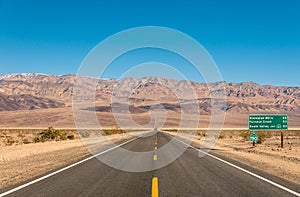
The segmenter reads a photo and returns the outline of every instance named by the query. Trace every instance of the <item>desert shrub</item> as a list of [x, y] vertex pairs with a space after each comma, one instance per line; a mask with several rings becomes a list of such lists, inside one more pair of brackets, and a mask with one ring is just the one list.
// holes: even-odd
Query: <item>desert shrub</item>
[[172, 132], [178, 132], [178, 129], [164, 129], [161, 131]]
[[266, 138], [271, 138], [273, 136], [272, 132], [268, 132], [270, 131], [266, 132]]
[[44, 130], [45, 131], [39, 133], [38, 135], [34, 137], [33, 141], [34, 143], [41, 142], [49, 141], [54, 140], [65, 140], [73, 138], [74, 140], [75, 136], [73, 134], [73, 137], [69, 137], [72, 135], [67, 135], [69, 134], [65, 131], [57, 130], [52, 127], [48, 127], [48, 129]]
[[18, 133], [17, 137], [22, 138], [26, 136], [20, 131], [18, 131]]
[[227, 137], [224, 135], [220, 134], [219, 137], [219, 139], [225, 139]]
[[59, 140], [67, 140], [68, 138], [68, 134], [65, 132], [61, 132], [60, 137], [59, 135]]
[[81, 137], [86, 138], [88, 138], [90, 136], [90, 132], [88, 131], [80, 131], [79, 133]]
[[28, 144], [31, 143], [27, 140], [29, 139], [23, 139], [22, 143], [23, 142], [24, 144]]
[[259, 131], [257, 132], [258, 140], [259, 145], [260, 144], [264, 142], [267, 136], [267, 133], [264, 131]]
[[222, 131], [219, 135], [219, 139], [225, 139], [226, 137], [226, 135], [224, 131]]
[[69, 136], [68, 134], [67, 139], [71, 140], [74, 140], [75, 138], [76, 137], [72, 134], [70, 135]]
[[41, 141], [40, 137], [37, 136], [33, 138], [33, 142], [36, 143], [41, 142]]
[[245, 140], [249, 140], [250, 136], [250, 131], [246, 131], [242, 132], [238, 135], [241, 137]]
[[12, 137], [8, 137], [6, 140], [6, 144], [9, 145], [13, 145], [15, 142], [16, 144], [15, 139], [14, 141]]
[[115, 128], [113, 129], [103, 129], [103, 133], [106, 135], [121, 134], [125, 132], [121, 129], [119, 128]]
[[55, 130], [53, 127], [50, 127], [46, 130], [45, 130], [42, 132], [40, 134], [41, 141], [55, 140], [54, 139], [58, 140], [61, 135], [61, 132], [59, 130]]
[[205, 132], [202, 132], [202, 136], [205, 137], [207, 136], [207, 131], [203, 131]]

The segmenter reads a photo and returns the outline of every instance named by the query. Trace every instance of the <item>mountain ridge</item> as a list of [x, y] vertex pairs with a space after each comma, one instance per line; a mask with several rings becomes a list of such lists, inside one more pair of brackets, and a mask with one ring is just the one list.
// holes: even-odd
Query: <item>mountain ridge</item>
[[[0, 80], [5, 79], [12, 78], [10, 79], [15, 80], [17, 76], [18, 77], [22, 77], [27, 78], [39, 76], [46, 77], [75, 77], [80, 75], [74, 74], [61, 74], [63, 75], [54, 74], [34, 73], [12, 73], [10, 74], [0, 74]], [[224, 83], [222, 82], [229, 84], [253, 84], [263, 86], [285, 87], [294, 88], [300, 88], [300, 86], [280, 85], [266, 84], [262, 84], [252, 81], [232, 82], [224, 81], [220, 81], [218, 82], [211, 82], [212, 84], [217, 83]], [[154, 78], [165, 78], [161, 76], [144, 76], [146, 77], [138, 78], [133, 77], [123, 78], [120, 79], [135, 79]], [[92, 79], [107, 80], [116, 80], [118, 79], [112, 78], [101, 78], [87, 77]], [[192, 83], [204, 84], [208, 84], [210, 83], [200, 82], [199, 82], [188, 80]], [[182, 81], [184, 80], [175, 79], [171, 79], [170, 80], [178, 81]], [[84, 77], [86, 76], [82, 76], [80, 77]]]
[[[100, 79], [96, 78], [82, 77], [97, 82], [96, 93], [96, 103], [98, 108], [110, 106], [111, 102], [111, 97], [114, 92], [114, 86], [119, 85], [123, 92], [117, 92], [115, 96], [120, 97], [130, 94], [130, 105], [139, 107], [161, 103], [169, 104], [177, 108], [179, 104], [178, 99], [174, 93], [168, 86], [176, 87], [186, 100], [193, 99], [184, 94], [190, 84], [196, 92], [196, 98], [200, 106], [200, 113], [208, 113], [211, 109], [210, 98], [214, 95], [220, 94], [219, 84], [223, 83], [225, 87], [224, 93], [227, 99], [227, 107], [223, 109], [227, 112], [239, 113], [258, 112], [272, 112], [276, 113], [285, 112], [293, 112], [299, 110], [300, 100], [300, 87], [261, 85], [254, 82], [244, 82], [240, 83], [232, 82], [217, 82], [208, 84], [182, 80], [176, 80], [159, 77], [127, 78], [118, 80], [114, 79]], [[0, 75], [0, 91], [2, 100], [0, 100], [0, 111], [6, 111], [30, 109], [70, 107], [72, 102], [73, 88], [76, 79], [76, 75], [72, 74], [62, 75], [49, 75], [34, 73], [25, 73], [21, 74]], [[21, 99], [11, 99], [18, 97], [23, 98], [23, 104], [18, 104]], [[9, 100], [11, 103], [12, 108], [6, 107]], [[26, 107], [25, 104], [32, 105]], [[136, 110], [142, 112], [145, 110]], [[36, 102], [40, 99], [41, 102]]]

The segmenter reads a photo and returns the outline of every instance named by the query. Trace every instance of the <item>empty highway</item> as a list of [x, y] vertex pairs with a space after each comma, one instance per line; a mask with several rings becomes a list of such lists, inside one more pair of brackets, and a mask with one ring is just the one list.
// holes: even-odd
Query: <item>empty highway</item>
[[[179, 158], [165, 167], [147, 172], [127, 172], [115, 169], [101, 162], [95, 158], [89, 159], [79, 164], [28, 185], [28, 186], [14, 190], [1, 194], [7, 196], [56, 196], [139, 196], [137, 197], [146, 196], [295, 196], [299, 195], [300, 190], [300, 186], [289, 183], [279, 178], [264, 173], [242, 165], [225, 158], [215, 157], [214, 155], [210, 155], [203, 157], [199, 157], [199, 150], [194, 147], [189, 147]], [[155, 166], [163, 155], [156, 155], [155, 151], [170, 141], [172, 137], [165, 133], [159, 132], [152, 136], [142, 138], [138, 138], [122, 145], [125, 149], [139, 152], [154, 151], [153, 156], [146, 158], [142, 161], [130, 161], [136, 164], [145, 164]], [[102, 157], [108, 156], [114, 149], [101, 154]], [[125, 162], [121, 157], [119, 163]], [[249, 174], [249, 172], [254, 172], [254, 174]]]

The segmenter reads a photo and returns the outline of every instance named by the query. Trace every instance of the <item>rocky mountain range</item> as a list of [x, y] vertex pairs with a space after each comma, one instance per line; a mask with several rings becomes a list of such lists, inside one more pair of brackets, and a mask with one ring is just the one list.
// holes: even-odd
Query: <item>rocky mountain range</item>
[[[199, 105], [199, 109], [191, 109], [187, 112], [192, 113], [199, 111], [204, 114], [209, 114], [211, 110], [211, 97], [221, 92], [226, 96], [227, 105], [221, 109], [229, 113], [286, 113], [300, 110], [300, 87], [280, 87], [268, 85], [260, 85], [253, 82], [237, 83], [229, 83], [223, 82], [225, 89], [220, 90], [219, 83], [208, 84], [175, 80], [158, 77], [147, 77], [138, 79], [132, 78], [127, 78], [119, 80], [113, 79], [98, 79], [92, 78], [88, 79], [97, 83], [96, 94], [96, 111], [111, 111], [111, 105], [123, 104], [121, 103], [111, 103], [112, 96], [121, 98], [130, 95], [129, 103], [131, 112], [136, 113], [142, 113], [147, 111], [151, 105], [162, 104], [167, 110], [180, 111], [180, 103], [188, 105], [190, 99], [196, 99]], [[30, 110], [50, 108], [59, 108], [70, 107], [72, 102], [73, 87], [77, 75], [52, 76], [40, 74], [31, 74], [13, 74], [0, 76], [0, 111]], [[190, 83], [196, 94], [194, 98], [190, 98], [184, 93]], [[120, 86], [120, 91], [115, 91], [115, 86]], [[178, 100], [178, 94], [184, 95], [180, 97], [181, 101]], [[173, 87], [177, 88], [175, 95]]]

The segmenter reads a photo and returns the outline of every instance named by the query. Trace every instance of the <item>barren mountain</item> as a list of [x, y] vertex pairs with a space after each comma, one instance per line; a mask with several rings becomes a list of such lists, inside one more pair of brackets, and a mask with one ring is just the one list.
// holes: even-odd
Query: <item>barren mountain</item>
[[[259, 113], [286, 113], [292, 116], [297, 116], [300, 111], [300, 87], [280, 87], [268, 85], [260, 85], [252, 82], [238, 83], [216, 83], [208, 84], [191, 82], [179, 80], [174, 80], [158, 77], [147, 77], [138, 79], [132, 78], [128, 78], [119, 80], [111, 79], [99, 79], [82, 77], [76, 78], [76, 75], [53, 76], [39, 74], [12, 74], [0, 76], [0, 110], [2, 114], [6, 111], [14, 111], [31, 110], [38, 110], [52, 108], [66, 109], [70, 110], [72, 101], [73, 87], [75, 80], [81, 80], [93, 82], [97, 83], [95, 99], [96, 107], [91, 106], [83, 110], [89, 111], [94, 110], [98, 113], [112, 113], [111, 105], [117, 108], [123, 109], [122, 105], [127, 105], [131, 114], [146, 114], [151, 107], [159, 106], [163, 106], [166, 110], [176, 114], [180, 114], [183, 108], [184, 113], [194, 114], [200, 112], [201, 115], [209, 115], [212, 109], [212, 98], [217, 98], [221, 95], [224, 95], [227, 102], [226, 106], [221, 104], [218, 110], [225, 111], [228, 116], [240, 114]], [[191, 96], [190, 92], [193, 88], [195, 96]], [[119, 110], [118, 113], [128, 113], [128, 111]], [[199, 108], [193, 104], [196, 100]], [[128, 98], [128, 103], [121, 101], [127, 101], [122, 98]], [[225, 89], [222, 89], [222, 84], [224, 84]], [[218, 102], [218, 100], [214, 100], [213, 102]]]
[[0, 94], [0, 111], [4, 111], [23, 110], [28, 110], [41, 109], [65, 107], [65, 106], [62, 102], [58, 102], [47, 98], [38, 97], [31, 95], [27, 94], [15, 95], [5, 95], [1, 93]]

